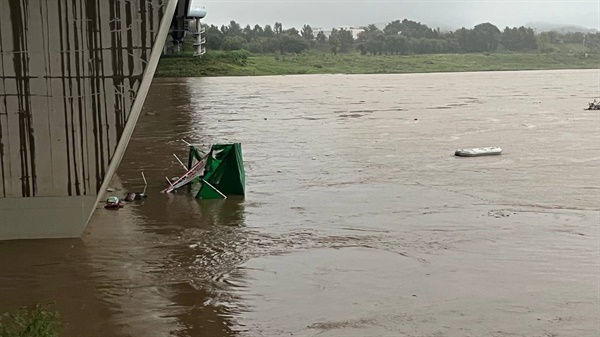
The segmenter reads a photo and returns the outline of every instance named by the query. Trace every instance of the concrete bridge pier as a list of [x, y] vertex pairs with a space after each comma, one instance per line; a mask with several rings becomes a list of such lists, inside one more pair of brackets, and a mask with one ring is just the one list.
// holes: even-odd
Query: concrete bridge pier
[[0, 0], [0, 153], [0, 239], [79, 237], [120, 162], [141, 110], [179, 3], [189, 4], [188, 0]]

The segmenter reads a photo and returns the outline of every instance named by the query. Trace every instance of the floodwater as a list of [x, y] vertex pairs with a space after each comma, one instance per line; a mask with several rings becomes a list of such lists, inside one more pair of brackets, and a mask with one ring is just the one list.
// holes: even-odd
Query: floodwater
[[[140, 170], [146, 172], [149, 198], [113, 212], [99, 207], [82, 239], [0, 242], [0, 311], [40, 302], [51, 304], [61, 315], [64, 336], [598, 336], [600, 331], [600, 112], [582, 110], [592, 98], [600, 96], [600, 70], [386, 75], [335, 75], [223, 78], [156, 79], [113, 185], [119, 194], [143, 188]], [[198, 144], [241, 141], [246, 169], [246, 198], [198, 202], [189, 190], [167, 195], [158, 192], [166, 186], [165, 176], [179, 176], [184, 170], [172, 155], [188, 156], [181, 139]], [[498, 145], [504, 149], [502, 156], [454, 158], [455, 148]]]

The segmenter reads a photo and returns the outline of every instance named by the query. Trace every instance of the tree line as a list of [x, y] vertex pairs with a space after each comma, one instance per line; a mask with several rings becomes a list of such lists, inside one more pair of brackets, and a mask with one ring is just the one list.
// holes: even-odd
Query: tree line
[[334, 54], [356, 52], [373, 55], [392, 54], [475, 53], [505, 51], [516, 51], [520, 52], [538, 50], [545, 52], [553, 50], [551, 44], [570, 43], [578, 43], [586, 47], [592, 52], [600, 52], [600, 33], [569, 33], [563, 34], [553, 31], [536, 34], [533, 29], [526, 27], [507, 27], [503, 30], [488, 22], [479, 24], [471, 29], [463, 28], [453, 31], [442, 31], [438, 28], [433, 29], [421, 23], [405, 19], [388, 23], [382, 30], [373, 24], [365, 26], [355, 39], [352, 31], [345, 29], [332, 29], [328, 37], [322, 30], [315, 33], [310, 25], [304, 25], [300, 31], [295, 28], [283, 29], [283, 25], [277, 21], [273, 26], [248, 25], [242, 28], [240, 24], [234, 21], [220, 27], [211, 25], [206, 28], [206, 45], [209, 50], [247, 50], [253, 53], [300, 53], [306, 50], [316, 50], [330, 52]]

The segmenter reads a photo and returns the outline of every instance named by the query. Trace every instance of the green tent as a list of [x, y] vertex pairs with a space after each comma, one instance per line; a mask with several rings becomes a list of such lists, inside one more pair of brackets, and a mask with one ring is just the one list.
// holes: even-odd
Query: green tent
[[[202, 185], [196, 196], [197, 199], [212, 199], [225, 198], [225, 195], [245, 195], [245, 173], [243, 163], [241, 146], [240, 142], [230, 144], [216, 144], [211, 147], [205, 169], [205, 173], [202, 179]], [[190, 157], [195, 155], [190, 153]]]
[[188, 158], [188, 164], [187, 168], [189, 169], [193, 166], [195, 162], [194, 160], [199, 161], [201, 161], [204, 155], [202, 154], [195, 146], [191, 145], [189, 146], [190, 150]]

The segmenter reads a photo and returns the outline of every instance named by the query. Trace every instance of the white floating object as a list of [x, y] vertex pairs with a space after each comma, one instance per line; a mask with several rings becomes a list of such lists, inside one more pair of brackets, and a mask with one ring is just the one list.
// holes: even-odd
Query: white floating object
[[460, 149], [456, 150], [455, 155], [456, 156], [468, 157], [472, 157], [492, 155], [500, 155], [502, 151], [502, 149], [498, 147], [482, 147], [480, 148], [472, 148]]

